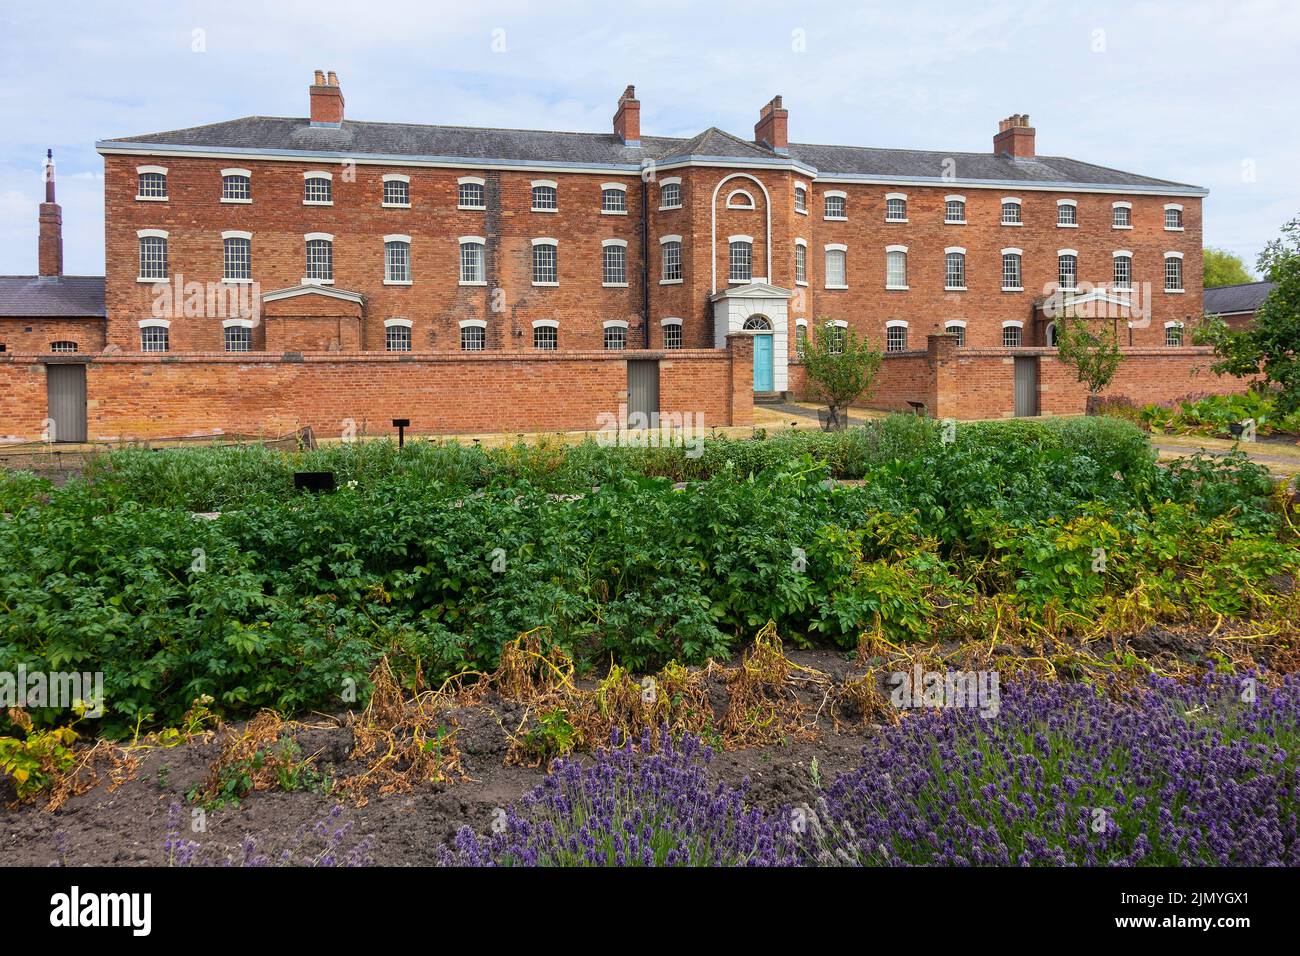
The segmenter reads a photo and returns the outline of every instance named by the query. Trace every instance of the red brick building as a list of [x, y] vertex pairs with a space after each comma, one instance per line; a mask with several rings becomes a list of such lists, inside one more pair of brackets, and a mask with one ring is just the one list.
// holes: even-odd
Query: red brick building
[[912, 399], [958, 417], [1072, 411], [1082, 403], [1051, 352], [1054, 310], [1062, 304], [1114, 324], [1132, 353], [1129, 391], [1184, 392], [1194, 350], [1183, 344], [1182, 325], [1201, 314], [1201, 188], [1037, 153], [1035, 131], [1022, 114], [1003, 119], [988, 152], [942, 152], [790, 143], [788, 111], [778, 96], [762, 108], [751, 140], [711, 128], [690, 139], [641, 135], [639, 102], [631, 86], [619, 97], [609, 133], [571, 133], [364, 122], [348, 118], [337, 78], [317, 71], [307, 118], [248, 117], [206, 126], [100, 141], [105, 164], [106, 273], [104, 338], [85, 345], [142, 360], [221, 355], [261, 364], [321, 352], [341, 361], [364, 352], [542, 360], [554, 352], [657, 361], [663, 369], [700, 351], [743, 346], [754, 393], [798, 393], [803, 387], [796, 346], [811, 324], [850, 326], [888, 352], [877, 402], [897, 408]]

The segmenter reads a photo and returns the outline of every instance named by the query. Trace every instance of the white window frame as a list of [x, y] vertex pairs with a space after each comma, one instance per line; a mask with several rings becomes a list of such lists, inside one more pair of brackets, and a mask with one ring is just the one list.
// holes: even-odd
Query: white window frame
[[[1003, 334], [1002, 347], [1007, 348], [1016, 348], [1023, 347], [1023, 321], [1019, 320], [1004, 320], [1002, 323]], [[1006, 340], [1006, 330], [1013, 328], [1020, 332], [1019, 340], [1016, 345], [1007, 345]]]
[[[753, 195], [742, 187], [731, 191], [727, 196], [725, 205], [727, 209], [733, 209], [749, 211], [753, 211], [757, 209], [757, 205]], [[743, 197], [748, 200], [748, 204], [743, 204], [736, 202], [736, 197]]]
[[[907, 203], [908, 197], [906, 193], [896, 192], [892, 192], [885, 195], [885, 221], [888, 223], [908, 223]], [[905, 206], [903, 208], [904, 214], [902, 218], [891, 218], [889, 211], [889, 202], [892, 200], [901, 200]]]
[[[666, 211], [682, 208], [682, 203], [681, 186], [682, 182], [680, 177], [668, 177], [660, 180], [659, 185], [661, 202], [660, 211]], [[664, 204], [663, 199], [663, 188], [670, 185], [677, 186], [677, 203], [672, 205]]]
[[[1060, 291], [1072, 292], [1077, 290], [1079, 278], [1079, 255], [1077, 250], [1073, 249], [1058, 249], [1057, 254], [1058, 265], [1057, 276], [1057, 286]], [[1061, 269], [1061, 265], [1060, 261], [1063, 256], [1071, 256], [1074, 260], [1074, 285], [1066, 287], [1060, 283]]]
[[[661, 335], [665, 350], [678, 350], [684, 347], [684, 324], [682, 319], [677, 317], [668, 317], [660, 320], [661, 330]], [[678, 344], [674, 346], [668, 344], [668, 328], [675, 328], [678, 330], [677, 337]]]
[[[1172, 348], [1182, 348], [1185, 344], [1184, 322], [1174, 320], [1172, 321], [1167, 321], [1163, 323], [1164, 333], [1164, 346]], [[1175, 344], [1170, 343], [1169, 338], [1170, 331], [1176, 328], [1179, 332], [1179, 342]]]
[[797, 358], [802, 358], [807, 345], [809, 332], [809, 325], [806, 318], [795, 318], [795, 353]]
[[[487, 351], [486, 331], [487, 325], [486, 320], [480, 319], [467, 319], [465, 320], [459, 320], [458, 325], [460, 332], [460, 349], [462, 352]], [[465, 349], [465, 329], [474, 329], [483, 331], [483, 348]]]
[[[658, 284], [665, 285], [682, 284], [684, 279], [684, 243], [681, 235], [673, 234], [660, 237], [659, 241], [661, 248], [661, 277]], [[667, 277], [666, 260], [667, 246], [674, 243], [677, 245], [677, 278]]]
[[[385, 352], [407, 352], [414, 351], [414, 343], [412, 331], [413, 327], [413, 321], [405, 318], [389, 318], [384, 320], [385, 336]], [[389, 329], [405, 329], [408, 334], [404, 337], [405, 341], [410, 347], [406, 349], [389, 349]]]
[[[794, 241], [795, 253], [795, 263], [794, 276], [796, 285], [805, 287], [809, 285], [808, 274], [808, 241], [802, 238], [796, 238]], [[803, 249], [803, 279], [799, 278], [799, 249]]]
[[[1164, 231], [1177, 232], [1185, 232], [1185, 226], [1183, 214], [1184, 208], [1182, 204], [1176, 203], [1168, 203], [1163, 206], [1164, 225]], [[1178, 211], [1178, 215], [1179, 226], [1168, 226], [1168, 213], [1171, 211]]]
[[960, 329], [960, 334], [958, 337], [958, 347], [965, 347], [965, 341], [966, 321], [961, 319], [950, 319], [945, 321], [944, 329], [945, 335], [955, 328]]
[[[145, 202], [168, 202], [170, 186], [167, 167], [156, 165], [142, 165], [136, 167], [137, 181], [137, 193], [135, 197], [136, 201]], [[146, 174], [156, 174], [162, 176], [163, 195], [158, 196], [145, 195], [140, 193], [140, 177]]]
[[[222, 275], [221, 282], [227, 284], [249, 284], [253, 283], [251, 266], [252, 262], [251, 240], [253, 235], [250, 231], [232, 230], [226, 230], [221, 233], [222, 245]], [[227, 240], [243, 240], [249, 242], [249, 275], [245, 277], [231, 277], [226, 275], [227, 260], [226, 255], [226, 244]]]
[[[967, 291], [967, 268], [966, 257], [967, 253], [965, 247], [945, 247], [944, 252], [944, 291]], [[955, 286], [948, 284], [948, 259], [949, 255], [961, 255], [961, 285]]]
[[[614, 238], [602, 240], [601, 275], [603, 288], [627, 288], [629, 284], [627, 280], [628, 272], [628, 257], [627, 252], [628, 244], [627, 240]], [[623, 281], [605, 281], [605, 256], [608, 248], [621, 248], [623, 252], [622, 260], [623, 276]]]
[[[1132, 212], [1133, 208], [1133, 204], [1128, 201], [1116, 201], [1111, 203], [1112, 211], [1112, 229], [1119, 230], [1132, 230], [1133, 226]], [[1119, 209], [1126, 209], [1128, 212], [1128, 224], [1117, 224], [1115, 221], [1115, 211]]]
[[[533, 287], [559, 287], [558, 262], [558, 239], [551, 237], [540, 237], [531, 239], [530, 262], [530, 274], [533, 279], [532, 283]], [[535, 249], [539, 246], [550, 246], [554, 248], [555, 268], [555, 281], [536, 281]]]
[[[900, 320], [896, 319], [886, 321], [885, 325], [886, 333], [886, 353], [895, 353], [907, 351], [909, 344], [909, 324], [907, 320]], [[903, 329], [903, 347], [898, 349], [891, 348], [890, 343], [890, 337], [889, 332], [894, 329]]]
[[[751, 235], [738, 234], [729, 236], [727, 240], [728, 248], [728, 284], [748, 284], [754, 281], [753, 259], [754, 255], [754, 241]], [[749, 250], [749, 277], [741, 279], [732, 278], [732, 258], [733, 246], [738, 243], [748, 244]]]
[[[1001, 248], [1001, 288], [1003, 292], [1023, 292], [1023, 249], [1016, 247]], [[1020, 282], [1013, 286], [1006, 285], [1006, 264], [1004, 259], [1008, 256], [1015, 256], [1019, 259], [1017, 270]]]
[[330, 279], [311, 278], [304, 276], [300, 283], [304, 285], [334, 285], [333, 270], [334, 258], [333, 254], [334, 234], [316, 232], [304, 234], [304, 263], [309, 242], [316, 241], [327, 241], [330, 245]]
[[[170, 320], [150, 318], [138, 321], [140, 348], [141, 352], [170, 352]], [[164, 349], [145, 349], [144, 344], [144, 332], [148, 329], [162, 329], [164, 333]]]
[[[601, 194], [600, 213], [603, 215], [619, 215], [624, 216], [628, 215], [627, 200], [627, 188], [626, 184], [610, 182], [601, 183]], [[617, 192], [623, 194], [623, 208], [619, 210], [605, 208], [605, 196], [606, 192]]]
[[[967, 224], [966, 211], [967, 211], [965, 195], [949, 195], [944, 197], [944, 225], [963, 225]], [[949, 202], [960, 202], [962, 205], [962, 218], [958, 220], [949, 219], [947, 208]]]
[[[999, 221], [1001, 226], [1018, 228], [1024, 226], [1024, 212], [1022, 200], [1018, 197], [1011, 196], [1001, 197], [999, 208]], [[1014, 222], [1006, 222], [1004, 216], [1004, 207], [1013, 204], [1017, 207], [1018, 220]]]
[[[792, 196], [794, 203], [794, 210], [796, 214], [805, 215], [809, 215], [808, 204], [808, 197], [810, 193], [810, 186], [806, 183], [797, 180], [793, 185]], [[799, 192], [803, 191], [803, 205], [800, 209], [799, 202]]]
[[[137, 257], [138, 273], [137, 282], [149, 284], [168, 281], [170, 277], [170, 253], [169, 234], [167, 230], [151, 229], [137, 230]], [[147, 238], [163, 240], [163, 275], [159, 277], [147, 277], [142, 274], [143, 270], [138, 268], [143, 265], [143, 260], [140, 254], [143, 248], [142, 240]]]
[[[1162, 285], [1166, 294], [1184, 294], [1186, 290], [1186, 277], [1183, 262], [1185, 258], [1183, 252], [1173, 251], [1168, 251], [1163, 254], [1162, 261], [1164, 272]], [[1180, 286], [1176, 288], [1168, 288], [1168, 262], [1171, 258], [1179, 261], [1179, 278]]]
[[[848, 245], [841, 243], [829, 243], [824, 245], [824, 256], [823, 260], [824, 268], [824, 288], [828, 290], [845, 290], [849, 288], [847, 273], [847, 257]], [[830, 283], [831, 271], [829, 266], [830, 260], [830, 253], [839, 252], [842, 256], [843, 270], [843, 283]]]
[[[548, 319], [532, 320], [533, 338], [533, 351], [558, 351], [558, 334], [559, 324], [558, 320]], [[537, 348], [537, 330], [544, 328], [554, 330], [555, 348]]]
[[[330, 171], [318, 170], [310, 170], [302, 173], [302, 177], [304, 181], [304, 188], [302, 204], [306, 206], [333, 206], [333, 175]], [[324, 179], [330, 183], [329, 190], [330, 200], [307, 200], [307, 193], [306, 182], [316, 179]]]
[[[605, 320], [602, 324], [602, 348], [612, 351], [626, 350], [628, 345], [628, 335], [629, 323], [625, 320]], [[612, 329], [620, 329], [623, 333], [623, 344], [621, 349], [610, 349], [608, 345], [608, 332]]]
[[823, 326], [832, 333], [828, 351], [832, 354], [842, 354], [847, 340], [848, 320], [827, 320]]
[[[885, 287], [887, 291], [908, 291], [910, 287], [906, 280], [907, 272], [909, 248], [907, 245], [887, 245], [885, 249], [886, 255], [886, 278]], [[891, 254], [901, 254], [903, 258], [903, 264], [904, 284], [890, 284], [889, 258]]]
[[[408, 286], [413, 284], [413, 261], [411, 236], [403, 234], [392, 234], [383, 236], [384, 254], [384, 275], [383, 284], [389, 286]], [[394, 279], [389, 277], [388, 244], [405, 245], [405, 264], [407, 279]]]
[[[847, 192], [842, 190], [827, 190], [823, 192], [823, 221], [848, 221], [847, 208]], [[839, 199], [843, 201], [842, 204], [844, 211], [844, 215], [831, 215], [826, 212], [828, 199]]]
[[[410, 195], [410, 175], [395, 173], [382, 174], [381, 199], [381, 208], [411, 208]], [[384, 200], [387, 193], [386, 184], [390, 182], [399, 182], [407, 185], [407, 203], [394, 203]]]
[[[1058, 228], [1079, 228], [1077, 201], [1072, 199], [1060, 199], [1056, 201], [1057, 209], [1057, 222], [1056, 224]], [[1060, 222], [1061, 208], [1069, 208], [1073, 210], [1073, 222], [1066, 223]]]
[[[533, 180], [530, 184], [530, 207], [532, 212], [536, 213], [553, 214], [558, 213], [558, 182], [550, 180]], [[555, 198], [555, 207], [540, 207], [536, 205], [536, 191], [540, 188], [548, 188], [552, 190]]]
[[[252, 171], [246, 168], [232, 167], [220, 170], [221, 182], [221, 189], [220, 202], [226, 204], [252, 204], [251, 185]], [[229, 177], [241, 177], [247, 180], [249, 197], [225, 197], [225, 180]]]
[[[1112, 254], [1113, 265], [1112, 274], [1112, 285], [1115, 291], [1120, 291], [1129, 292], [1133, 290], [1133, 252], [1130, 250], [1115, 250]], [[1129, 276], [1127, 285], [1121, 286], [1115, 278], [1114, 269], [1115, 264], [1122, 258], [1128, 260], [1128, 266]]]
[[[462, 286], [481, 287], [487, 285], [486, 274], [486, 239], [482, 236], [460, 236], [458, 240], [458, 285]], [[478, 265], [484, 278], [473, 280], [465, 279], [464, 247], [468, 245], [476, 245], [479, 249], [479, 260]]]
[[[475, 176], [463, 176], [457, 178], [457, 208], [460, 210], [481, 211], [486, 209], [486, 178]], [[480, 187], [483, 197], [483, 202], [478, 205], [462, 204], [461, 199], [460, 187], [463, 185], [476, 185]]]

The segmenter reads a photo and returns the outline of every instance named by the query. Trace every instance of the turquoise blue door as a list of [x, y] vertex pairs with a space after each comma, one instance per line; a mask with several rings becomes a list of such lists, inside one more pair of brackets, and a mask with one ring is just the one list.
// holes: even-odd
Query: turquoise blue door
[[755, 334], [754, 339], [754, 349], [753, 386], [755, 392], [769, 392], [774, 390], [773, 361], [773, 336], [769, 334]]

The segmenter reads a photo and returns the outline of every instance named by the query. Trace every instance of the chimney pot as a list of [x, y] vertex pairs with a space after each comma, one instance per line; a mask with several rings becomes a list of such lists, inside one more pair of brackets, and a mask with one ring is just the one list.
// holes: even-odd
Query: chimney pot
[[999, 122], [999, 129], [994, 139], [994, 154], [1007, 156], [1014, 159], [1031, 158], [1035, 157], [1035, 130], [1029, 124], [1029, 114], [1013, 114]]
[[310, 112], [310, 121], [313, 126], [323, 126], [336, 127], [341, 126], [344, 116], [344, 99], [335, 73], [331, 70], [327, 75], [318, 69], [315, 73], [315, 83], [309, 90]]
[[760, 111], [760, 117], [754, 131], [754, 139], [757, 144], [765, 146], [778, 153], [785, 154], [789, 153], [788, 128], [788, 111], [783, 106], [782, 95], [775, 95]]
[[619, 99], [616, 112], [613, 119], [613, 128], [615, 133], [625, 145], [634, 146], [640, 146], [640, 104], [637, 98], [634, 85], [629, 84]]

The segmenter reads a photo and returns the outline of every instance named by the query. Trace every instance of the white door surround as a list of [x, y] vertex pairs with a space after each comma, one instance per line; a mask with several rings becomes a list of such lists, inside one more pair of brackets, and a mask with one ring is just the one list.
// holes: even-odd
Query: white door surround
[[715, 335], [715, 347], [725, 348], [727, 335], [733, 333], [759, 334], [744, 328], [746, 320], [755, 315], [761, 315], [770, 321], [773, 344], [773, 386], [776, 392], [788, 391], [789, 324], [788, 303], [794, 292], [762, 282], [753, 282], [722, 289], [709, 297], [714, 309]]

